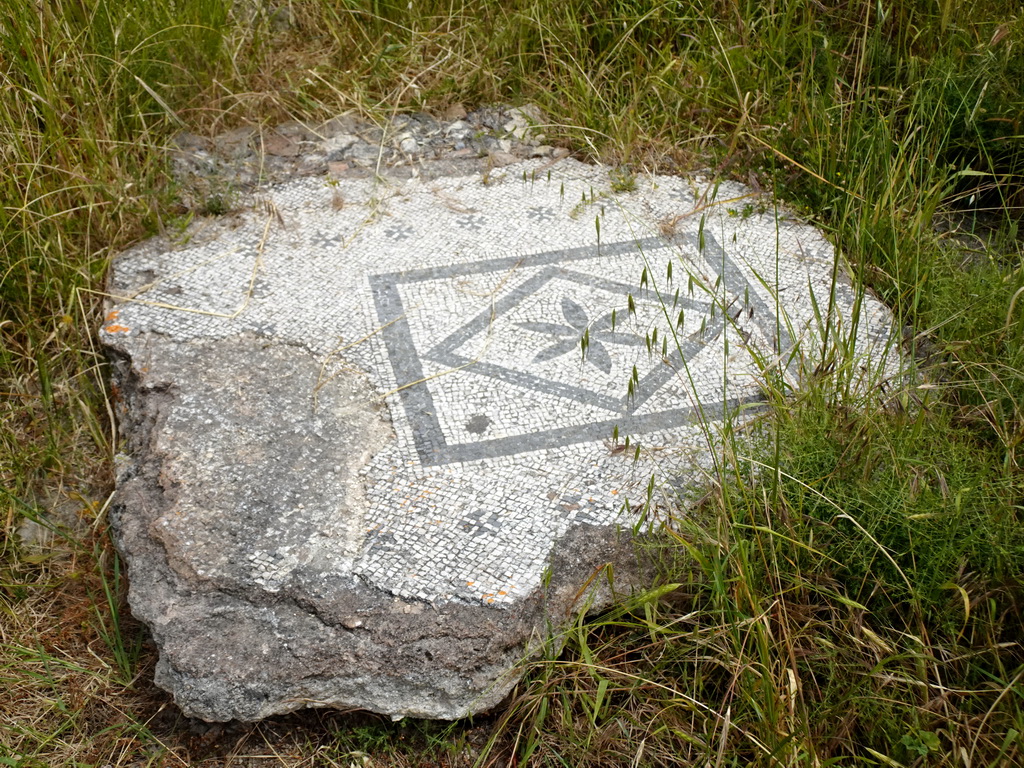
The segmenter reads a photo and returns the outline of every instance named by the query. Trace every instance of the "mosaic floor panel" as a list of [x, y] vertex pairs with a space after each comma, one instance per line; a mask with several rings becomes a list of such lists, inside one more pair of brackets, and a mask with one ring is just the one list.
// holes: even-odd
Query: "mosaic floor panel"
[[[141, 360], [154, 334], [183, 344], [245, 335], [304, 349], [320, 363], [323, 382], [345, 369], [364, 373], [390, 417], [395, 439], [370, 458], [362, 473], [365, 510], [299, 504], [280, 514], [308, 538], [296, 544], [284, 533], [239, 554], [263, 588], [273, 591], [312, 563], [336, 576], [355, 577], [405, 598], [505, 606], [538, 588], [555, 544], [573, 525], [635, 525], [653, 473], [658, 488], [699, 484], [710, 465], [710, 448], [720, 420], [757, 412], [766, 376], [799, 382], [801, 364], [820, 355], [822, 335], [853, 335], [866, 370], [886, 363], [891, 320], [886, 309], [869, 297], [858, 299], [844, 280], [833, 281], [833, 250], [815, 229], [768, 209], [744, 187], [667, 177], [637, 177], [634, 191], [616, 192], [606, 170], [566, 160], [554, 164], [538, 160], [481, 176], [398, 182], [308, 179], [269, 188], [258, 209], [191, 227], [177, 240], [146, 244], [117, 260], [109, 288], [119, 299], [103, 327], [105, 342]], [[333, 527], [346, 532], [344, 546], [309, 533]], [[317, 414], [317, 386], [303, 400]], [[184, 533], [200, 517], [175, 523]]]

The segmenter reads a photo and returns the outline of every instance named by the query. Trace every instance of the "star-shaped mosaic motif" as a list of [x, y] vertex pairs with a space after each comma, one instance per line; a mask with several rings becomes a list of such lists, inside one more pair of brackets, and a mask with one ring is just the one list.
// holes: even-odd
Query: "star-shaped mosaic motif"
[[644, 342], [634, 335], [620, 333], [613, 330], [614, 311], [608, 312], [591, 325], [585, 309], [565, 295], [561, 301], [561, 311], [568, 325], [546, 322], [520, 322], [518, 326], [532, 332], [558, 337], [557, 341], [542, 350], [534, 357], [533, 362], [542, 362], [554, 359], [567, 353], [581, 343], [581, 339], [586, 338], [585, 348], [585, 359], [606, 374], [611, 374], [612, 360], [604, 344], [609, 343], [636, 347]]

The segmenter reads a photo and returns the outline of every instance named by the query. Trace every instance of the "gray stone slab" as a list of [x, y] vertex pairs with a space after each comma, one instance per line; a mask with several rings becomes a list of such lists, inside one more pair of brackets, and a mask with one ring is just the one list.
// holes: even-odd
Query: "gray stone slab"
[[[747, 188], [692, 179], [640, 176], [629, 191], [605, 169], [568, 161], [534, 160], [470, 176], [393, 180], [308, 178], [262, 189], [256, 206], [235, 215], [196, 223], [178, 237], [153, 240], [117, 258], [110, 279], [111, 307], [100, 334], [114, 361], [124, 439], [113, 512], [116, 540], [128, 563], [132, 611], [150, 627], [161, 652], [156, 677], [187, 714], [209, 720], [256, 719], [306, 706], [360, 707], [396, 716], [457, 718], [498, 704], [519, 677], [518, 663], [555, 635], [576, 610], [613, 599], [607, 573], [627, 592], [638, 574], [631, 537], [654, 520], [640, 515], [655, 476], [654, 500], [703, 482], [722, 418], [742, 419], [762, 408], [762, 382], [771, 375], [799, 387], [800, 371], [820, 353], [823, 330], [849, 341], [869, 382], [880, 366], [895, 367], [889, 312], [868, 296], [859, 301], [844, 279], [833, 282], [833, 250], [814, 228], [763, 209]], [[641, 454], [620, 449], [627, 434]]]

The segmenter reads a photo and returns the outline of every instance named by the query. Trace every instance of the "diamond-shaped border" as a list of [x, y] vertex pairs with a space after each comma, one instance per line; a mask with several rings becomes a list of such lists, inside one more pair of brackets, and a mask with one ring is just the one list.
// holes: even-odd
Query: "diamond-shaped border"
[[[635, 396], [631, 398], [624, 394], [620, 398], [611, 397], [589, 389], [546, 379], [526, 372], [482, 361], [474, 361], [456, 352], [474, 337], [487, 331], [491, 324], [554, 279], [564, 280], [626, 296], [633, 288], [628, 285], [572, 271], [560, 266], [549, 266], [504, 295], [491, 306], [462, 326], [426, 353], [425, 357], [453, 368], [473, 365], [466, 369], [468, 373], [490, 377], [521, 387], [574, 400], [583, 404], [597, 406], [621, 416], [631, 415], [666, 382], [675, 376], [683, 359], [688, 361], [722, 330], [725, 321], [722, 315], [705, 327], [701, 338], [690, 337], [682, 341], [681, 348], [669, 354], [664, 365], [656, 365], [640, 380]], [[710, 302], [700, 302], [690, 299], [681, 299], [677, 304], [684, 310], [708, 312], [712, 306]]]

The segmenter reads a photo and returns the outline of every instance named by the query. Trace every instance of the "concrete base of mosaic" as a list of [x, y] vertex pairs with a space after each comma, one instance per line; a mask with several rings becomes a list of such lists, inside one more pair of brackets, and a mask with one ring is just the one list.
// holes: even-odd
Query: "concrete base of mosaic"
[[493, 708], [519, 679], [522, 661], [551, 643], [580, 610], [604, 606], [642, 581], [633, 536], [653, 519], [637, 516], [675, 503], [675, 492], [704, 482], [718, 425], [761, 409], [763, 385], [799, 386], [801, 369], [822, 353], [825, 333], [848, 341], [869, 381], [892, 362], [889, 312], [833, 277], [833, 251], [815, 229], [763, 210], [747, 188], [669, 177], [624, 178], [568, 159], [540, 158], [464, 176], [306, 178], [258, 190], [256, 205], [232, 216], [199, 222], [180, 237], [152, 240], [116, 260], [110, 279], [111, 306], [101, 334], [114, 362], [124, 440], [112, 513], [117, 542], [128, 564], [131, 610], [150, 627], [160, 652], [156, 678], [186, 714], [212, 721], [251, 720], [308, 706], [359, 707], [399, 717], [455, 718]]
[[[368, 505], [358, 473], [395, 437], [365, 375], [345, 372], [320, 388], [317, 412], [309, 408], [309, 395], [317, 385], [321, 364], [305, 350], [288, 345], [273, 346], [247, 333], [223, 342], [176, 343], [157, 336], [149, 340], [144, 364], [121, 358], [116, 362], [125, 413], [122, 423], [132, 460], [123, 458], [114, 516], [118, 545], [129, 561], [132, 611], [147, 623], [160, 650], [155, 682], [171, 692], [184, 713], [210, 721], [253, 720], [307, 706], [359, 707], [392, 715], [452, 719], [488, 709], [500, 701], [517, 679], [516, 666], [545, 639], [544, 629], [558, 626], [589, 604], [604, 605], [612, 598], [607, 575], [614, 572], [619, 589], [628, 590], [635, 574], [635, 546], [612, 527], [582, 526], [566, 533], [551, 561], [550, 583], [499, 611], [485, 601], [414, 599], [374, 586], [353, 572], [366, 536], [361, 528]], [[580, 574], [599, 575], [591, 591], [581, 589]]]

